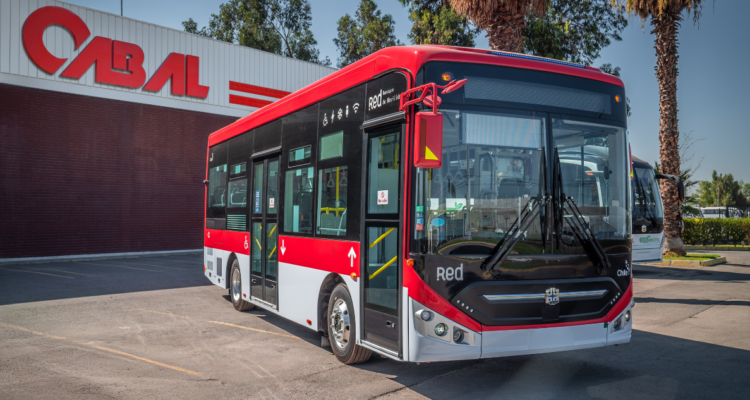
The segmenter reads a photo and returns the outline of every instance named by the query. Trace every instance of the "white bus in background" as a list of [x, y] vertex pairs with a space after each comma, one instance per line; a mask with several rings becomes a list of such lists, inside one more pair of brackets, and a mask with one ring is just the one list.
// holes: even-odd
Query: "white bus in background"
[[680, 198], [684, 198], [684, 188], [680, 179], [672, 175], [655, 174], [653, 167], [648, 162], [632, 156], [633, 172], [631, 184], [633, 201], [632, 206], [632, 247], [633, 263], [656, 262], [662, 262], [665, 238], [664, 231], [664, 210], [658, 180], [663, 179], [675, 180], [678, 184], [680, 194]]
[[743, 218], [744, 216], [742, 211], [736, 208], [732, 207], [703, 207], [699, 210], [701, 210], [703, 218]]

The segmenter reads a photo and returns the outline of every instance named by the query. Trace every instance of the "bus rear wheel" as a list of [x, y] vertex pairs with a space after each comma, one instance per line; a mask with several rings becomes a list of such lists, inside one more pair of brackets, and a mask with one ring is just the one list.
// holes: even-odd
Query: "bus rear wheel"
[[360, 363], [364, 362], [370, 359], [372, 351], [356, 344], [357, 330], [356, 321], [353, 304], [349, 293], [345, 285], [339, 284], [332, 292], [328, 306], [328, 335], [332, 350], [337, 359], [341, 362], [348, 365]]
[[242, 299], [242, 286], [240, 269], [238, 260], [234, 260], [231, 270], [230, 277], [230, 282], [229, 295], [235, 309], [239, 311], [246, 311], [254, 309], [254, 305]]

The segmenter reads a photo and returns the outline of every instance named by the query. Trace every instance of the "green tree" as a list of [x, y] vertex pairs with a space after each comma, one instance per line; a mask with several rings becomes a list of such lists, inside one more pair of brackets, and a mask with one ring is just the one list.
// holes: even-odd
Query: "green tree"
[[741, 179], [740, 184], [742, 188], [742, 193], [744, 197], [745, 197], [748, 204], [750, 204], [750, 183], [744, 183]]
[[478, 29], [474, 27], [468, 22], [466, 17], [458, 15], [452, 8], [447, 0], [399, 0], [403, 7], [409, 7], [409, 18], [413, 25], [408, 36], [413, 44], [436, 44], [469, 47], [474, 47], [474, 37], [478, 33]]
[[[679, 137], [677, 111], [677, 79], [678, 45], [677, 36], [683, 13], [693, 12], [694, 22], [698, 20], [701, 14], [702, 0], [612, 0], [613, 6], [638, 16], [644, 21], [649, 19], [653, 28], [652, 32], [655, 36], [656, 76], [659, 86], [660, 110], [660, 162], [664, 173], [678, 175], [680, 171], [680, 160], [678, 150]], [[676, 185], [667, 183], [661, 185], [665, 216], [665, 253], [685, 254], [682, 238], [682, 219], [681, 204]]]
[[307, 0], [231, 0], [220, 5], [219, 14], [212, 14], [208, 26], [198, 29], [197, 23], [191, 18], [183, 23], [184, 31], [277, 54], [301, 60], [330, 65], [330, 59], [320, 60], [316, 42], [311, 31], [311, 8]]
[[748, 204], [748, 199], [744, 192], [745, 186], [744, 182], [735, 181], [732, 174], [719, 174], [714, 169], [711, 181], [701, 181], [698, 190], [698, 197], [700, 205], [705, 207], [712, 206], [744, 206]]
[[521, 53], [524, 47], [524, 33], [529, 16], [535, 13], [545, 13], [552, 0], [450, 0], [451, 5], [458, 14], [464, 15], [477, 26], [488, 33], [490, 47], [495, 50], [507, 51]]
[[339, 19], [337, 28], [338, 34], [333, 40], [340, 54], [338, 64], [340, 68], [350, 64], [386, 47], [403, 44], [396, 39], [394, 31], [395, 23], [390, 13], [381, 16], [381, 12], [373, 0], [362, 0], [353, 18], [347, 14]]
[[612, 41], [622, 41], [620, 34], [628, 24], [623, 11], [609, 6], [610, 0], [552, 0], [546, 13], [531, 13], [527, 19], [527, 25], [523, 32], [525, 37], [524, 46], [526, 53], [587, 65], [591, 65], [599, 56], [602, 49], [610, 45]]

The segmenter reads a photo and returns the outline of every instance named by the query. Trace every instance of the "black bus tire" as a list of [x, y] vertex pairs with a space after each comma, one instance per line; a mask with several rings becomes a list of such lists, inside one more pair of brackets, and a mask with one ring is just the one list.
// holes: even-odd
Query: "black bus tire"
[[247, 311], [256, 308], [253, 304], [246, 301], [242, 298], [242, 286], [240, 269], [238, 260], [235, 259], [231, 269], [228, 293], [235, 309], [239, 311]]
[[332, 350], [337, 359], [341, 362], [348, 365], [361, 363], [369, 360], [372, 354], [372, 351], [356, 344], [357, 331], [357, 327], [354, 309], [352, 301], [349, 292], [344, 284], [340, 284], [333, 289], [328, 305], [327, 328], [329, 340]]

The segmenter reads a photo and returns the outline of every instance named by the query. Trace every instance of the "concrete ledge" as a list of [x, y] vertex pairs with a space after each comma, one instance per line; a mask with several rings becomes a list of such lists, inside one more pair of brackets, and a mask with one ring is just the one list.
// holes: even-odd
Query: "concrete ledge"
[[651, 263], [647, 265], [658, 266], [683, 267], [695, 267], [699, 268], [717, 265], [726, 263], [727, 261], [725, 257], [721, 257], [713, 259], [700, 261], [698, 260], [665, 260], [659, 263]]
[[685, 251], [703, 250], [716, 251], [750, 251], [750, 247], [742, 247], [730, 245], [721, 245], [719, 246], [684, 246]]
[[39, 257], [15, 258], [0, 258], [0, 265], [36, 263], [41, 263], [59, 261], [75, 261], [120, 258], [132, 258], [146, 256], [160, 256], [202, 253], [204, 249], [191, 249], [189, 250], [157, 251], [151, 252], [137, 252], [115, 253], [94, 254], [86, 255], [73, 255], [61, 256]]

